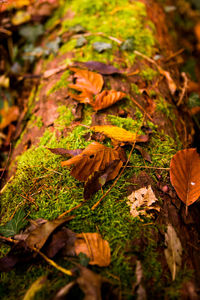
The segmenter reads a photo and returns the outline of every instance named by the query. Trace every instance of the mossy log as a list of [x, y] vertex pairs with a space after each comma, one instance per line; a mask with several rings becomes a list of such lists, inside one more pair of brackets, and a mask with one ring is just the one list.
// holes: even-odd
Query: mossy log
[[[98, 232], [109, 242], [111, 249], [111, 265], [105, 268], [91, 268], [111, 281], [120, 299], [198, 299], [200, 270], [199, 242], [199, 203], [193, 204], [189, 209], [188, 216], [185, 215], [185, 206], [178, 198], [170, 183], [169, 176], [169, 166], [172, 156], [179, 150], [188, 146], [192, 136], [192, 125], [182, 105], [177, 108], [182, 86], [180, 73], [175, 64], [169, 69], [164, 61], [177, 50], [168, 32], [166, 17], [162, 8], [155, 0], [133, 1], [107, 1], [99, 0], [93, 1], [65, 1], [46, 24], [49, 34], [42, 41], [43, 45], [58, 35], [62, 38], [62, 43], [56, 56], [51, 55], [46, 59], [41, 59], [35, 66], [34, 75], [40, 75], [33, 82], [32, 90], [26, 102], [23, 122], [19, 120], [18, 129], [21, 133], [12, 153], [7, 182], [1, 192], [1, 221], [5, 224], [18, 208], [25, 207], [31, 219], [42, 218], [52, 220], [76, 206], [83, 201], [83, 185], [72, 177], [68, 168], [61, 167], [62, 158], [50, 152], [47, 148], [82, 149], [99, 137], [92, 133], [89, 126], [111, 124], [133, 132], [151, 130], [149, 141], [141, 146], [150, 155], [151, 162], [146, 160], [136, 148], [133, 152], [129, 164], [113, 188], [95, 210], [90, 209], [102, 197], [102, 190], [97, 193], [81, 207], [73, 212], [76, 217], [66, 225], [75, 232]], [[127, 97], [107, 109], [96, 112], [88, 105], [81, 104], [70, 97], [68, 84], [72, 82], [72, 73], [68, 67], [74, 64], [84, 67], [82, 63], [88, 61], [99, 61], [116, 67], [120, 70], [119, 74], [104, 75], [104, 88], [117, 90], [126, 93]], [[1, 274], [2, 299], [21, 299], [30, 285], [42, 274], [50, 274], [49, 281], [44, 289], [38, 293], [37, 299], [50, 299], [60, 287], [72, 280], [40, 260], [36, 265], [19, 267], [8, 273]], [[160, 211], [136, 219], [131, 216], [126, 197], [134, 191], [150, 185], [159, 201]], [[173, 281], [165, 254], [165, 233], [170, 223], [173, 227], [183, 248], [181, 265]], [[154, 63], [144, 57], [135, 54], [135, 50], [150, 58], [155, 58], [156, 53], [160, 55], [157, 65], [170, 72], [177, 90], [172, 96], [169, 83]], [[140, 298], [139, 289], [134, 288], [137, 282], [136, 266], [139, 260], [142, 266], [142, 279], [141, 284], [146, 293], [146, 297]], [[113, 47], [99, 54], [93, 47], [95, 42], [109, 43]], [[59, 259], [60, 264], [70, 269], [70, 262]], [[76, 42], [82, 37], [86, 40], [80, 48]], [[49, 76], [48, 71], [61, 67], [60, 71], [54, 72]], [[103, 186], [104, 194], [113, 182]], [[109, 138], [101, 143], [111, 147]], [[132, 147], [124, 146], [128, 156]], [[9, 250], [2, 246], [0, 250], [4, 254]], [[78, 23], [82, 26], [79, 30], [75, 27]]]

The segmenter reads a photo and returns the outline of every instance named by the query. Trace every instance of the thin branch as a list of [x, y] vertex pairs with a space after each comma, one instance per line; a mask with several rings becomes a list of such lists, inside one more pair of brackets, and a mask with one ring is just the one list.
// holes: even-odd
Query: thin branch
[[188, 80], [187, 76], [185, 72], [182, 72], [181, 75], [182, 76], [184, 80], [183, 87], [181, 90], [181, 94], [179, 99], [177, 103], [177, 106], [181, 106], [180, 105], [184, 97], [188, 87]]
[[143, 168], [152, 169], [165, 170], [169, 171], [171, 169], [169, 168], [160, 167], [148, 166], [128, 166], [128, 168]]
[[82, 202], [76, 206], [66, 211], [59, 216], [58, 217], [59, 220], [61, 218], [73, 211], [77, 209], [83, 205], [86, 201], [84, 201]]

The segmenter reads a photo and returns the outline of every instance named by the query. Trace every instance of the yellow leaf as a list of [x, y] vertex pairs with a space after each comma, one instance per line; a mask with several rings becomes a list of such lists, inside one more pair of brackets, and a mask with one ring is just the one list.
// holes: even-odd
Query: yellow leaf
[[104, 134], [110, 138], [116, 140], [120, 142], [126, 142], [133, 143], [135, 142], [137, 137], [136, 133], [133, 133], [122, 128], [115, 126], [106, 125], [102, 126], [94, 126], [90, 128], [92, 130], [96, 132], [99, 132]]

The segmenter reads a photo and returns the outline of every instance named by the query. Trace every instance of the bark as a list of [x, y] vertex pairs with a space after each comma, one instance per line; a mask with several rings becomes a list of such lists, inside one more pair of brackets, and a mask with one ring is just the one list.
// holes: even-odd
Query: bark
[[[95, 226], [111, 245], [111, 253], [115, 258], [111, 265], [117, 265], [111, 270], [112, 276], [108, 275], [109, 269], [103, 274], [113, 280], [118, 290], [118, 297], [124, 299], [131, 295], [136, 299], [146, 299], [141, 289], [146, 291], [147, 299], [199, 299], [200, 260], [199, 251], [199, 234], [200, 230], [199, 221], [200, 206], [197, 202], [189, 208], [189, 215], [185, 215], [185, 206], [178, 198], [174, 190], [170, 184], [168, 171], [164, 170], [143, 168], [142, 165], [158, 167], [169, 167], [170, 159], [180, 148], [188, 147], [192, 141], [192, 134], [193, 126], [183, 104], [177, 108], [177, 103], [180, 98], [182, 83], [180, 72], [176, 64], [168, 68], [164, 60], [177, 50], [169, 34], [167, 20], [162, 8], [156, 1], [144, 0], [147, 12], [146, 20], [151, 20], [155, 26], [155, 34], [156, 46], [152, 46], [152, 57], [156, 49], [163, 58], [156, 63], [164, 69], [169, 72], [177, 88], [173, 96], [170, 90], [169, 81], [159, 72], [150, 80], [145, 79], [138, 70], [150, 68], [159, 71], [155, 65], [143, 57], [137, 56], [133, 64], [125, 59], [131, 52], [124, 52], [118, 48], [108, 63], [112, 65], [118, 62], [118, 67], [123, 74], [111, 74], [103, 76], [105, 84], [108, 88], [124, 92], [135, 100], [135, 104], [128, 100], [122, 101], [104, 110], [96, 112], [72, 99], [69, 95], [68, 83], [72, 81], [72, 71], [66, 78], [66, 82], [56, 90], [52, 89], [63, 77], [67, 69], [61, 70], [45, 79], [45, 72], [57, 68], [65, 62], [73, 62], [75, 50], [66, 51], [64, 54], [59, 52], [56, 56], [50, 59], [37, 61], [34, 74], [41, 76], [32, 81], [33, 88], [30, 96], [26, 100], [25, 108], [23, 113], [24, 119], [19, 120], [16, 135], [19, 140], [12, 152], [7, 182], [2, 192], [2, 220], [5, 222], [23, 200], [22, 195], [29, 199], [33, 197], [38, 206], [38, 211], [34, 211], [34, 206], [30, 205], [31, 218], [43, 217], [47, 219], [50, 213], [50, 219], [57, 217], [70, 207], [76, 206], [78, 202], [61, 207], [58, 202], [56, 212], [55, 203], [51, 203], [57, 199], [55, 195], [63, 187], [58, 185], [53, 177], [49, 178], [48, 170], [53, 169], [56, 173], [55, 164], [52, 166], [45, 162], [48, 150], [43, 151], [40, 158], [41, 166], [35, 165], [35, 161], [27, 167], [30, 171], [20, 176], [18, 168], [27, 169], [23, 163], [23, 156], [26, 151], [32, 159], [31, 153], [38, 147], [55, 147], [56, 143], [60, 146], [73, 130], [83, 124], [87, 124], [86, 120], [91, 118], [90, 126], [110, 124], [109, 115], [125, 119], [131, 119], [139, 122], [144, 118], [144, 133], [148, 131], [148, 127], [154, 128], [149, 140], [145, 145], [139, 144], [150, 153], [149, 147], [152, 147], [151, 155], [152, 163], [141, 161], [141, 154], [134, 149], [134, 157], [140, 156], [140, 163], [135, 162], [137, 168], [129, 175], [129, 171], [134, 164], [132, 160], [125, 172], [128, 184], [122, 193], [113, 195], [112, 190], [98, 208], [94, 219], [90, 211], [89, 223], [93, 223], [93, 231]], [[152, 217], [138, 221], [138, 236], [133, 239], [126, 240], [116, 233], [115, 239], [120, 241], [115, 244], [108, 235], [101, 223], [108, 222], [102, 211], [110, 209], [106, 203], [108, 201], [118, 209], [118, 205], [123, 198], [125, 208], [127, 197], [132, 191], [151, 185], [156, 197], [160, 199], [160, 212], [154, 213]], [[171, 274], [165, 256], [165, 239], [166, 229], [170, 223], [174, 228], [183, 248], [181, 269], [177, 272], [175, 282], [171, 278]], [[116, 257], [116, 253], [123, 247], [123, 259], [127, 261], [134, 275], [136, 266], [140, 260], [143, 270], [141, 282], [137, 283], [137, 273], [132, 280], [132, 286], [127, 287], [123, 280], [127, 276], [125, 268], [118, 272], [117, 267], [120, 263]], [[43, 203], [33, 196], [35, 192], [41, 193], [41, 189], [47, 189], [49, 196], [49, 205], [46, 197]], [[77, 141], [68, 142], [69, 148], [82, 148], [78, 134], [73, 136]], [[166, 152], [159, 150], [160, 159], [164, 161], [163, 165], [153, 158], [160, 145], [166, 148]], [[99, 141], [99, 136], [87, 132], [85, 138], [86, 142], [95, 140]], [[87, 209], [91, 210], [92, 205], [102, 196], [99, 194], [87, 203]], [[79, 218], [79, 222], [87, 223], [87, 215], [84, 208], [79, 208], [79, 214], [83, 213], [84, 219]], [[136, 223], [131, 218], [127, 208], [127, 220], [134, 223], [133, 228], [137, 228]], [[50, 32], [51, 36], [56, 36], [58, 30], [55, 26]], [[42, 170], [41, 178], [47, 176], [48, 180], [43, 179], [38, 185], [39, 172]], [[64, 38], [66, 45], [71, 36], [66, 31]], [[133, 88], [133, 84], [138, 86], [143, 92], [137, 93]], [[67, 18], [71, 19], [74, 14], [68, 11], [63, 21]], [[14, 205], [8, 202], [8, 197], [15, 198]], [[80, 67], [81, 57], [76, 64]], [[83, 59], [85, 49], [83, 45], [82, 52]], [[58, 159], [56, 164], [60, 169], [60, 163]], [[61, 183], [68, 187], [68, 181]], [[114, 230], [115, 226], [111, 223], [110, 228]], [[47, 41], [49, 37], [45, 37], [43, 44]], [[125, 147], [130, 153], [130, 146]], [[82, 228], [77, 223], [78, 231]], [[119, 37], [116, 31], [113, 36]], [[144, 23], [144, 31], [148, 25]], [[93, 60], [97, 60], [95, 52]], [[138, 110], [141, 114], [138, 120]], [[149, 250], [149, 265], [147, 256]], [[167, 146], [166, 140], [171, 141]], [[158, 273], [161, 278], [159, 284]], [[78, 188], [81, 184], [76, 182]], [[63, 107], [68, 107], [67, 112]]]

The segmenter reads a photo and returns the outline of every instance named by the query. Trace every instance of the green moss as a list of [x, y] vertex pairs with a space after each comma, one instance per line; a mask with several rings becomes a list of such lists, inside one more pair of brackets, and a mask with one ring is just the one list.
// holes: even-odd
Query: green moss
[[69, 82], [68, 83], [68, 79], [70, 72], [69, 74], [69, 70], [66, 70], [62, 75], [60, 79], [60, 80], [57, 81], [47, 92], [47, 96], [48, 96], [52, 93], [60, 89], [68, 86]]
[[135, 83], [131, 83], [131, 86], [132, 92], [138, 95], [142, 94], [141, 93], [138, 87]]
[[108, 115], [107, 117], [108, 121], [110, 121], [112, 125], [117, 126], [121, 128], [123, 128], [129, 131], [137, 132], [138, 134], [142, 134], [142, 131], [138, 129], [141, 127], [142, 123], [142, 118], [140, 119], [134, 120], [130, 118], [123, 118], [112, 115]]
[[[75, 60], [79, 59], [83, 61], [94, 60], [99, 60], [103, 62], [113, 61], [115, 52], [119, 50], [119, 44], [108, 37], [112, 36], [123, 41], [130, 37], [134, 37], [134, 48], [139, 51], [147, 55], [151, 56], [154, 51], [154, 34], [155, 30], [154, 25], [150, 21], [146, 20], [146, 9], [144, 4], [138, 1], [131, 2], [122, 0], [114, 1], [92, 1], [84, 0], [80, 5], [75, 1], [66, 2], [64, 5], [63, 16], [69, 9], [75, 12], [75, 17], [62, 22], [62, 28], [59, 34], [61, 34], [67, 31], [72, 27], [78, 24], [86, 28], [86, 30], [90, 32], [90, 36], [87, 36], [87, 43], [84, 47], [84, 54], [81, 49], [75, 49], [76, 43], [76, 39], [73, 38], [62, 46], [60, 52], [61, 54], [72, 50], [75, 55]], [[94, 51], [92, 47], [92, 44], [97, 41], [111, 43], [113, 48], [112, 50], [106, 51], [100, 54]], [[124, 55], [124, 60], [129, 64], [134, 62], [135, 56], [132, 51], [130, 52], [122, 51]], [[52, 26], [52, 24], [56, 24], [56, 18], [60, 18], [60, 10], [53, 17], [51, 21], [48, 22], [47, 27]]]
[[66, 127], [70, 125], [74, 118], [71, 107], [68, 107], [64, 105], [60, 106], [59, 106], [57, 110], [59, 114], [59, 117], [54, 121], [54, 125], [57, 129], [62, 130]]
[[158, 75], [158, 71], [155, 70], [151, 68], [147, 68], [143, 70], [140, 72], [141, 77], [145, 80], [147, 81], [151, 81], [155, 78], [154, 77]]

